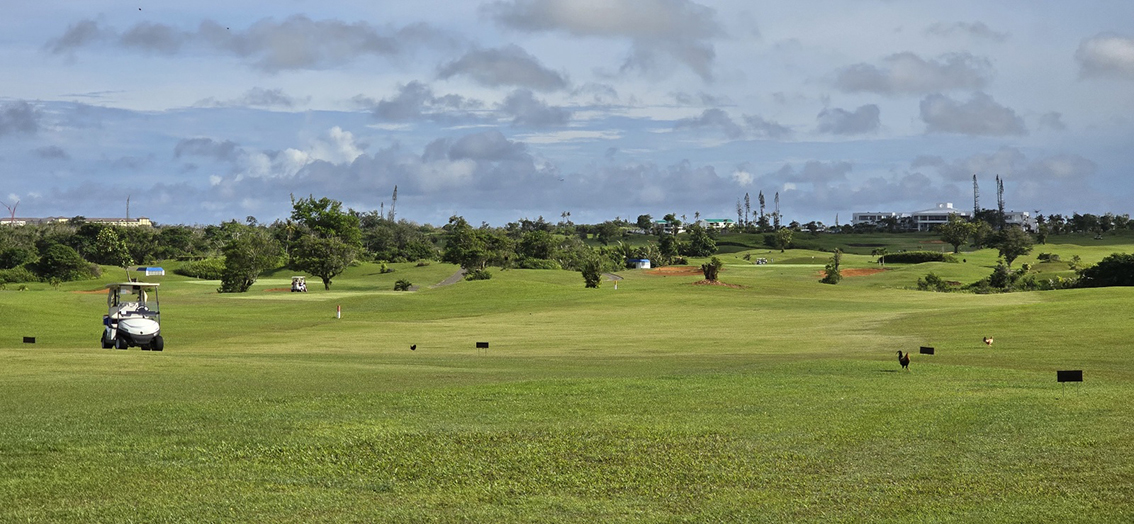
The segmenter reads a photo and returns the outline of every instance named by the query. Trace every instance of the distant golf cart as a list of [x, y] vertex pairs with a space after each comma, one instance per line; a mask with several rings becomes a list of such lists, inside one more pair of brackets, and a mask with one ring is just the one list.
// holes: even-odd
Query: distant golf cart
[[108, 294], [107, 298], [108, 312], [103, 318], [104, 330], [101, 339], [103, 349], [113, 347], [122, 350], [132, 346], [138, 346], [144, 350], [162, 351], [164, 347], [164, 340], [160, 333], [160, 316], [157, 283], [128, 282], [107, 284]]
[[304, 276], [293, 276], [291, 284], [291, 292], [307, 292], [307, 287]]

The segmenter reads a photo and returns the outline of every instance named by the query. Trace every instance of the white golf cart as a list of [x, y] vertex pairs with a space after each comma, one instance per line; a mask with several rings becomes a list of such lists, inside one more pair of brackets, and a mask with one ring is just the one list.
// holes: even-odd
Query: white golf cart
[[291, 283], [291, 292], [307, 292], [307, 287], [304, 276], [293, 276]]
[[113, 347], [124, 350], [132, 346], [138, 346], [144, 350], [162, 351], [164, 347], [164, 340], [160, 333], [160, 315], [157, 289], [160, 284], [140, 282], [107, 283], [108, 295], [107, 299], [108, 313], [103, 317], [104, 331], [100, 340], [103, 348]]

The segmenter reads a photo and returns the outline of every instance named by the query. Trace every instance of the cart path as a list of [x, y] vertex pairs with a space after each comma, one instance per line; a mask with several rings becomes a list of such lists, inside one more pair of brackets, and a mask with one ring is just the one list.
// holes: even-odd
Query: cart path
[[454, 284], [462, 280], [467, 272], [466, 270], [462, 268], [452, 275], [443, 281], [437, 284], [429, 287], [431, 288], [435, 288]]
[[617, 281], [625, 279], [621, 276], [613, 273], [603, 273], [603, 277], [604, 275], [608, 281]]

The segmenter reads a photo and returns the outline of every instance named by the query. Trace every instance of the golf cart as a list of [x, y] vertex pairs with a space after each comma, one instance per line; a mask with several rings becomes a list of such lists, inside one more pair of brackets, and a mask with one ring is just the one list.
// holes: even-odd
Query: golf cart
[[291, 282], [291, 292], [307, 292], [307, 288], [304, 276], [293, 276]]
[[123, 350], [135, 345], [144, 350], [162, 351], [164, 347], [164, 340], [160, 333], [160, 315], [157, 289], [160, 284], [139, 282], [107, 283], [108, 294], [107, 298], [108, 312], [103, 318], [104, 330], [101, 339], [103, 349], [113, 347]]

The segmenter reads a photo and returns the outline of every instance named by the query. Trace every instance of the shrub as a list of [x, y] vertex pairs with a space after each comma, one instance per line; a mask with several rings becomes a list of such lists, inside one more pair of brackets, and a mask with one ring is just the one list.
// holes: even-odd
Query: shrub
[[919, 278], [917, 282], [917, 286], [919, 290], [927, 291], [944, 292], [949, 290], [949, 286], [947, 282], [935, 274], [930, 272], [923, 278]]
[[39, 278], [27, 268], [22, 266], [16, 268], [0, 270], [0, 283], [7, 282], [13, 283], [26, 282], [34, 282], [39, 281]]
[[388, 262], [383, 261], [380, 265], [380, 273], [383, 274], [391, 273], [395, 271], [394, 269], [389, 267], [387, 263]]
[[394, 291], [409, 291], [412, 286], [412, 283], [404, 279], [400, 279], [395, 282], [394, 287]]
[[491, 273], [486, 269], [476, 269], [468, 272], [465, 277], [465, 281], [482, 280], [487, 280], [491, 278]]
[[428, 260], [421, 260], [416, 263], [416, 267], [425, 267], [430, 265], [432, 263]]
[[11, 269], [16, 268], [34, 260], [36, 256], [35, 252], [29, 249], [18, 247], [11, 247], [0, 251], [0, 269]]
[[181, 275], [190, 277], [208, 280], [221, 280], [225, 269], [225, 262], [223, 258], [210, 258], [186, 263], [179, 267], [174, 272]]
[[706, 280], [715, 282], [718, 278], [718, 274], [724, 263], [716, 256], [712, 257], [710, 262], [701, 265], [701, 269]]
[[1080, 287], [1134, 286], [1134, 254], [1128, 254], [1114, 253], [1101, 260], [1098, 264], [1084, 269], [1079, 272], [1080, 276], [1079, 283]]
[[956, 260], [952, 255], [939, 252], [929, 251], [907, 251], [909, 252], [891, 253], [887, 253], [882, 259], [884, 263], [908, 263], [912, 264], [928, 262], [955, 262]]
[[1037, 259], [1042, 262], [1059, 262], [1061, 257], [1057, 254], [1045, 253], [1041, 253], [1037, 255]]
[[56, 277], [65, 281], [88, 279], [92, 277], [90, 264], [81, 257], [77, 251], [68, 246], [60, 244], [54, 244], [47, 248], [35, 266], [35, 270], [41, 278], [47, 278]]
[[545, 259], [523, 257], [518, 260], [516, 267], [520, 269], [560, 270], [564, 269], [558, 261]]

